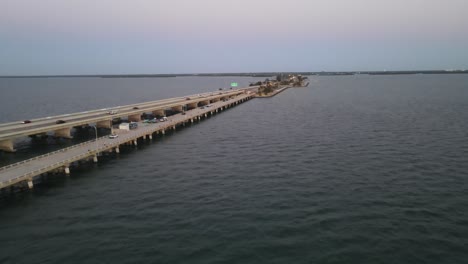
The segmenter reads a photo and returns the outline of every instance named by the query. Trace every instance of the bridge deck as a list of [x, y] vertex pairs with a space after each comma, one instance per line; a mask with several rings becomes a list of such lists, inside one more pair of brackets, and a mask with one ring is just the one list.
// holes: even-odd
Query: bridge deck
[[211, 104], [211, 107], [206, 107], [203, 109], [198, 108], [187, 111], [185, 115], [179, 114], [168, 117], [168, 121], [157, 123], [141, 124], [137, 129], [119, 133], [119, 138], [111, 139], [107, 136], [83, 143], [43, 155], [24, 161], [0, 168], [0, 189], [7, 187], [22, 181], [32, 180], [33, 177], [58, 168], [67, 167], [72, 162], [96, 156], [100, 152], [111, 150], [125, 143], [133, 141], [144, 136], [151, 135], [156, 132], [169, 129], [204, 115], [215, 112], [252, 98], [252, 95], [244, 94], [224, 102], [220, 101]]
[[[63, 129], [95, 123], [102, 121], [110, 121], [116, 118], [126, 118], [132, 115], [140, 115], [145, 112], [168, 109], [174, 107], [190, 104], [196, 104], [200, 102], [208, 102], [222, 98], [226, 98], [240, 95], [244, 91], [253, 88], [242, 88], [242, 89], [205, 93], [200, 95], [172, 98], [124, 106], [101, 109], [82, 112], [36, 119], [27, 124], [21, 124], [20, 121], [3, 124], [0, 125], [0, 141], [13, 140], [17, 138]], [[109, 110], [118, 110], [118, 113], [111, 115], [107, 114]], [[61, 120], [66, 122], [57, 124]]]

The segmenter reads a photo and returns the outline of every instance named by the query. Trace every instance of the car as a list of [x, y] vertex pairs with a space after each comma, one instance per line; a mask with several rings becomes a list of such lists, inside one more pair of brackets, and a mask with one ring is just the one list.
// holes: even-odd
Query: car
[[200, 106], [202, 107], [199, 107], [199, 109], [204, 109], [204, 106]]
[[190, 97], [186, 97], [185, 100], [191, 100]]
[[186, 113], [184, 112], [180, 113], [183, 115], [186, 115]]
[[109, 135], [110, 140], [111, 139], [114, 139], [118, 137], [118, 135], [116, 134], [113, 134]]
[[135, 110], [139, 109], [140, 108], [136, 106], [132, 108], [134, 109]]
[[62, 120], [58, 120], [57, 119], [56, 124], [62, 124], [67, 122], [63, 120]]
[[111, 115], [117, 114], [119, 112], [116, 110], [113, 110], [106, 112]]
[[163, 117], [158, 121], [163, 122], [164, 122], [168, 120], [167, 117]]
[[27, 124], [32, 122], [29, 120], [25, 120], [21, 122], [24, 124]]

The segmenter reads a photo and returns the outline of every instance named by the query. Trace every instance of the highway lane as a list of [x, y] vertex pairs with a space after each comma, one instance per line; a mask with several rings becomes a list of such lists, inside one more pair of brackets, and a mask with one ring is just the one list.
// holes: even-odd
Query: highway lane
[[72, 118], [60, 118], [67, 122], [63, 124], [55, 124], [58, 119], [52, 118], [46, 118], [46, 121], [25, 124], [21, 124], [11, 127], [5, 127], [0, 130], [0, 140], [2, 140], [31, 135], [56, 130], [63, 128], [69, 128], [75, 126], [85, 125], [89, 123], [93, 123], [106, 120], [112, 120], [113, 118], [124, 117], [135, 114], [140, 114], [146, 110], [151, 111], [163, 109], [178, 106], [182, 104], [195, 103], [201, 101], [209, 100], [220, 97], [228, 96], [232, 96], [243, 92], [240, 90], [231, 90], [233, 91], [221, 92], [213, 92], [208, 95], [204, 94], [200, 96], [196, 95], [195, 97], [192, 96], [190, 100], [186, 100], [187, 97], [182, 97], [175, 99], [169, 99], [162, 102], [161, 101], [147, 102], [139, 104], [139, 109], [134, 109], [131, 106], [123, 108], [119, 108], [119, 113], [114, 115], [110, 115], [106, 111], [102, 111], [93, 115], [89, 113], [76, 115]]
[[[93, 110], [81, 112], [48, 117], [41, 118], [37, 119], [30, 119], [31, 123], [23, 124], [22, 121], [13, 122], [0, 124], [0, 132], [1, 132], [12, 127], [16, 127], [21, 128], [30, 126], [37, 123], [42, 124], [54, 124], [50, 121], [65, 120], [72, 120], [73, 117], [84, 116], [88, 116], [94, 113], [99, 114], [107, 114], [108, 111], [113, 110], [117, 110], [124, 111], [133, 110], [133, 107], [140, 107], [138, 108], [160, 104], [168, 103], [183, 102], [187, 97], [192, 98], [203, 98], [209, 96], [214, 93], [213, 92], [209, 93], [205, 93], [196, 95], [192, 95], [181, 97], [171, 98], [154, 101], [145, 102], [136, 104], [105, 108], [97, 110]], [[224, 91], [224, 94], [227, 96], [234, 94], [240, 90], [233, 90], [231, 91]]]
[[[113, 115], [109, 115], [107, 111], [100, 111], [93, 115], [92, 113], [86, 112], [88, 113], [69, 115], [62, 115], [68, 117], [59, 119], [55, 118], [45, 118], [45, 120], [41, 122], [33, 122], [26, 124], [19, 123], [14, 126], [0, 128], [0, 133], [5, 133], [14, 132], [26, 128], [31, 129], [38, 128], [44, 126], [50, 126], [56, 124], [56, 120], [63, 120], [67, 122], [71, 122], [75, 121], [84, 120], [89, 118], [102, 117], [108, 117], [108, 120], [125, 117], [129, 115], [138, 114], [145, 111], [154, 111], [154, 108], [162, 107], [166, 108], [169, 104], [173, 106], [176, 105], [194, 103], [201, 101], [208, 100], [212, 99], [213, 97], [217, 97], [221, 94], [217, 94], [212, 96], [208, 96], [204, 95], [192, 97], [190, 97], [195, 99], [186, 100], [187, 97], [180, 98], [174, 99], [170, 99], [161, 101], [147, 102], [138, 104], [138, 109], [134, 109], [134, 107], [130, 107], [126, 106], [112, 108], [119, 111], [118, 113]], [[235, 92], [228, 93], [224, 93], [221, 95], [228, 96], [235, 94]]]
[[[80, 112], [60, 115], [33, 119], [28, 119], [32, 122], [28, 124], [23, 124], [22, 121], [17, 121], [5, 123], [0, 123], [0, 132], [6, 129], [13, 127], [26, 127], [33, 123], [45, 122], [49, 122], [50, 125], [52, 120], [56, 121], [59, 120], [69, 120], [74, 117], [82, 115], [87, 115], [95, 113], [99, 113], [101, 114], [106, 113], [111, 110], [130, 110], [134, 107], [144, 107], [151, 104], [168, 102], [166, 103], [181, 101], [187, 97], [194, 98], [201, 96], [205, 97], [216, 92], [207, 92], [204, 93], [179, 97], [163, 99], [159, 100], [146, 102], [120, 106], [107, 107], [107, 108], [92, 110]], [[224, 90], [221, 92], [228, 93], [235, 93], [236, 91], [240, 91], [243, 89], [238, 89], [234, 90]], [[46, 124], [42, 123], [40, 124]]]

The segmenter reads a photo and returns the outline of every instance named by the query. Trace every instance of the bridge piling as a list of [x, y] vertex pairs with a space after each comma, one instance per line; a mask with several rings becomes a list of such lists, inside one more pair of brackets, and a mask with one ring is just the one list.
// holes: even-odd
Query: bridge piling
[[56, 137], [60, 137], [69, 139], [74, 138], [71, 135], [71, 128], [69, 127], [67, 128], [63, 128], [56, 130], [55, 129], [54, 136]]
[[27, 184], [29, 189], [33, 189], [34, 185], [32, 178], [30, 178], [27, 180]]
[[16, 150], [14, 148], [13, 141], [11, 140], [2, 140], [4, 141], [0, 141], [0, 150], [3, 150], [7, 152], [16, 152]]

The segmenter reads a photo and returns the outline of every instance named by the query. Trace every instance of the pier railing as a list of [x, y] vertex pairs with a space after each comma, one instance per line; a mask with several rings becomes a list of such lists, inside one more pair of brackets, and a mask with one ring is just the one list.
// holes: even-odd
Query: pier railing
[[[64, 148], [51, 152], [38, 156], [25, 160], [15, 163], [13, 163], [3, 167], [0, 167], [0, 172], [4, 171], [10, 168], [21, 165], [25, 163], [43, 158], [54, 154], [64, 152], [71, 149], [87, 144], [92, 143], [90, 142], [95, 142], [95, 140], [96, 139], [84, 142], [83, 142], [79, 144]], [[99, 137], [102, 138], [104, 137]]]

